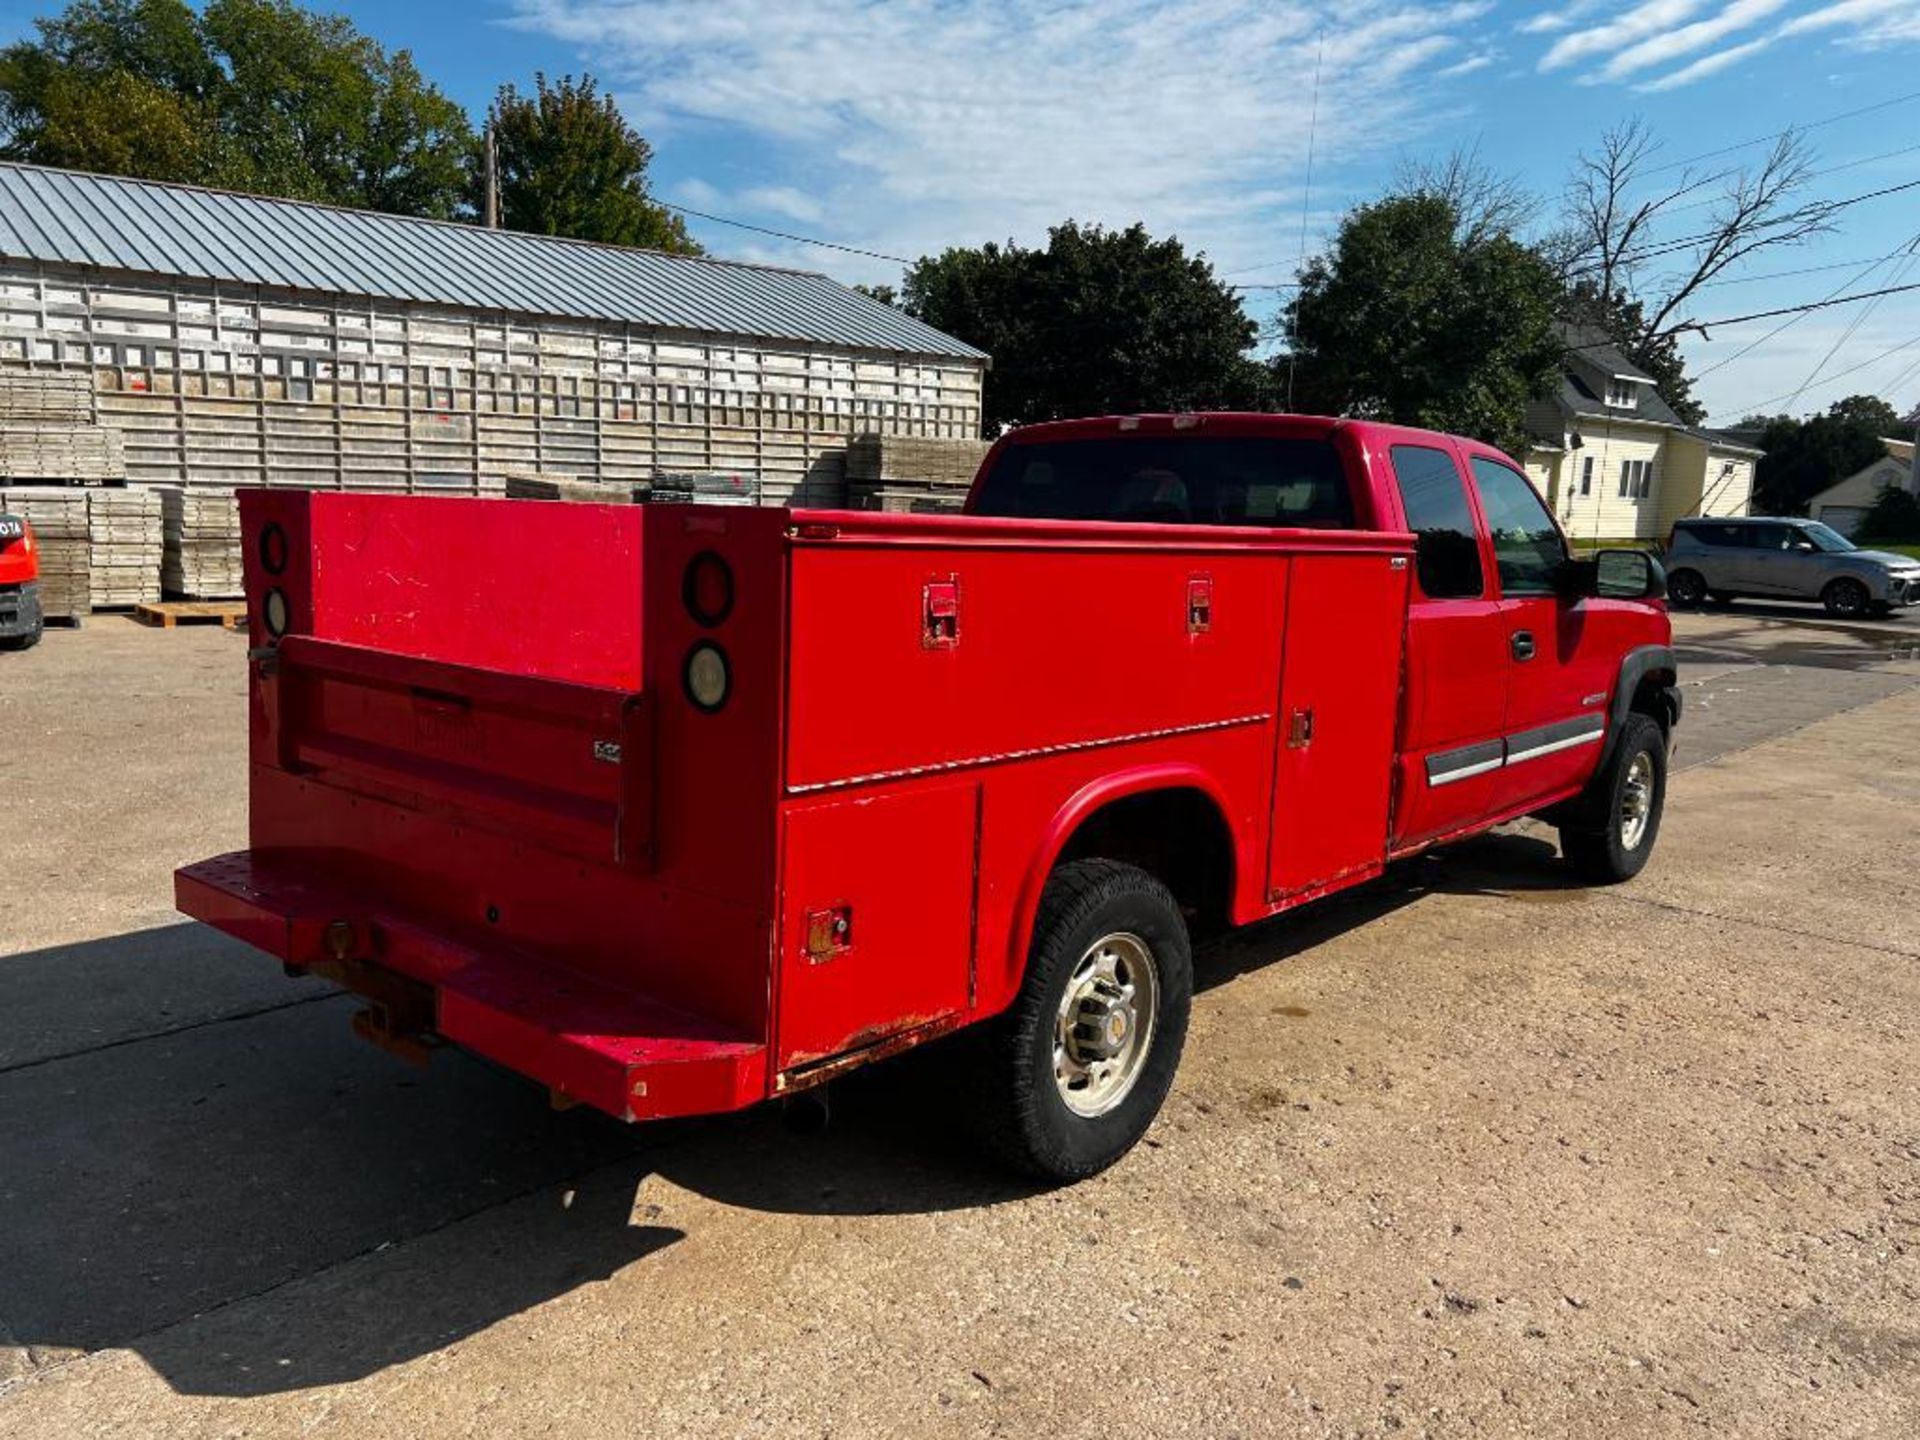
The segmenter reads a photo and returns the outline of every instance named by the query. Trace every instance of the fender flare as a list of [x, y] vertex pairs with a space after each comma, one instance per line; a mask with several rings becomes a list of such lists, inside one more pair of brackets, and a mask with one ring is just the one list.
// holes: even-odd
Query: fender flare
[[1062, 852], [1087, 818], [1108, 804], [1138, 795], [1171, 790], [1195, 790], [1206, 798], [1216, 811], [1227, 832], [1232, 873], [1228, 878], [1229, 907], [1237, 911], [1237, 886], [1244, 867], [1241, 839], [1233, 824], [1225, 792], [1216, 779], [1200, 767], [1187, 763], [1163, 762], [1105, 774], [1081, 787], [1059, 808], [1045, 829], [1023, 876], [1007, 939], [1005, 962], [1009, 977], [1023, 977], [1042, 892]]
[[1622, 658], [1610, 706], [1606, 740], [1594, 775], [1604, 774], [1614, 757], [1622, 730], [1641, 682], [1650, 677], [1664, 677], [1664, 685], [1671, 695], [1676, 726], [1680, 717], [1681, 699], [1675, 686], [1677, 679], [1677, 663], [1671, 645], [1644, 645], [1628, 651]]

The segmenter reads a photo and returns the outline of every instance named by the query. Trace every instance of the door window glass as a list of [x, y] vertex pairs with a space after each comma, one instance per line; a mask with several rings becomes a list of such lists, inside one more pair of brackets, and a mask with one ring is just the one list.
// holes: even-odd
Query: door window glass
[[1475, 456], [1471, 464], [1483, 511], [1493, 541], [1500, 587], [1504, 595], [1554, 595], [1555, 581], [1566, 559], [1564, 544], [1537, 492], [1524, 477], [1503, 464]]
[[1420, 589], [1429, 599], [1480, 597], [1484, 588], [1479, 547], [1464, 482], [1450, 455], [1433, 447], [1405, 445], [1391, 447], [1391, 458], [1409, 528], [1417, 537], [1416, 567]]

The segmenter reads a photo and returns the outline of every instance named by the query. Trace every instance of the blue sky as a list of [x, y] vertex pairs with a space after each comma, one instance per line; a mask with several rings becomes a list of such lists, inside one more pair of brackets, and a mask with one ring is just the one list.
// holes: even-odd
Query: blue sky
[[[1844, 197], [1920, 178], [1920, 0], [1452, 0], [1100, 0], [1091, 4], [961, 0], [463, 0], [339, 5], [384, 44], [411, 48], [428, 75], [478, 113], [499, 81], [584, 69], [597, 73], [656, 146], [655, 187], [664, 198], [762, 225], [904, 257], [998, 237], [1034, 241], [1059, 218], [1146, 224], [1207, 251], [1236, 284], [1291, 280], [1305, 214], [1309, 247], [1323, 240], [1345, 206], [1379, 192], [1400, 166], [1467, 145], [1553, 202], [1575, 153], [1621, 119], [1644, 116], [1671, 162], [1875, 105], [1871, 112], [1812, 127], [1821, 196]], [[1754, 407], [1812, 409], [1858, 389], [1887, 391], [1904, 408], [1920, 400], [1920, 292], [1811, 314], [1764, 341], [1779, 321], [1715, 327], [1690, 353], [1715, 421]], [[1875, 261], [1920, 235], [1920, 189], [1850, 207], [1833, 234], [1763, 254], [1701, 297], [1694, 313], [1712, 319], [1920, 279], [1920, 259]], [[693, 231], [718, 255], [805, 265], [851, 280], [893, 280], [900, 266], [694, 220]], [[0, 3], [0, 33], [22, 33], [46, 6]], [[1759, 159], [1763, 144], [1714, 156], [1693, 168], [1704, 174]], [[1655, 237], [1698, 229], [1705, 211], [1678, 212]], [[1249, 310], [1270, 319], [1280, 292], [1248, 290]]]

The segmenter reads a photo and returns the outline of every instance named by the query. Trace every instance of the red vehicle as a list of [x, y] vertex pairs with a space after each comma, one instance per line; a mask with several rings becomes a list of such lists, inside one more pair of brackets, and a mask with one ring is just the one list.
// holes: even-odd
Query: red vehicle
[[37, 547], [32, 527], [23, 517], [0, 512], [0, 649], [25, 649], [37, 644], [42, 635], [43, 619], [39, 591], [39, 567]]
[[[1369, 423], [1289, 416], [1176, 415], [1036, 424], [995, 445], [960, 517], [693, 506], [617, 507], [264, 490], [243, 493], [251, 622], [251, 848], [178, 871], [180, 909], [369, 998], [355, 1023], [405, 1051], [451, 1041], [626, 1120], [722, 1111], [805, 1090], [851, 1067], [966, 1027], [964, 1104], [1000, 1152], [1032, 1172], [1064, 1180], [1110, 1165], [1140, 1137], [1167, 1093], [1187, 1029], [1193, 932], [1257, 920], [1375, 877], [1394, 859], [1529, 813], [1557, 821], [1571, 865], [1602, 883], [1636, 874], [1655, 842], [1679, 701], [1660, 571], [1637, 551], [1572, 561], [1549, 513], [1511, 460], [1469, 440]], [[537, 614], [502, 600], [498, 560], [509, 553]]]

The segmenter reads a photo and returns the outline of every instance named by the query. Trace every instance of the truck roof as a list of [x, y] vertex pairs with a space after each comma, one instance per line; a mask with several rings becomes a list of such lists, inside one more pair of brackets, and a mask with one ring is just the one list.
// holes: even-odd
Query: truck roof
[[1372, 438], [1387, 441], [1455, 441], [1474, 453], [1501, 455], [1497, 448], [1467, 437], [1384, 421], [1281, 412], [1194, 411], [1186, 412], [1153, 412], [1038, 422], [1015, 427], [1001, 436], [1001, 444], [1045, 443], [1079, 437], [1128, 433], [1193, 433], [1236, 436], [1272, 435], [1305, 438], [1325, 438], [1342, 431], [1354, 435], [1364, 443]]

